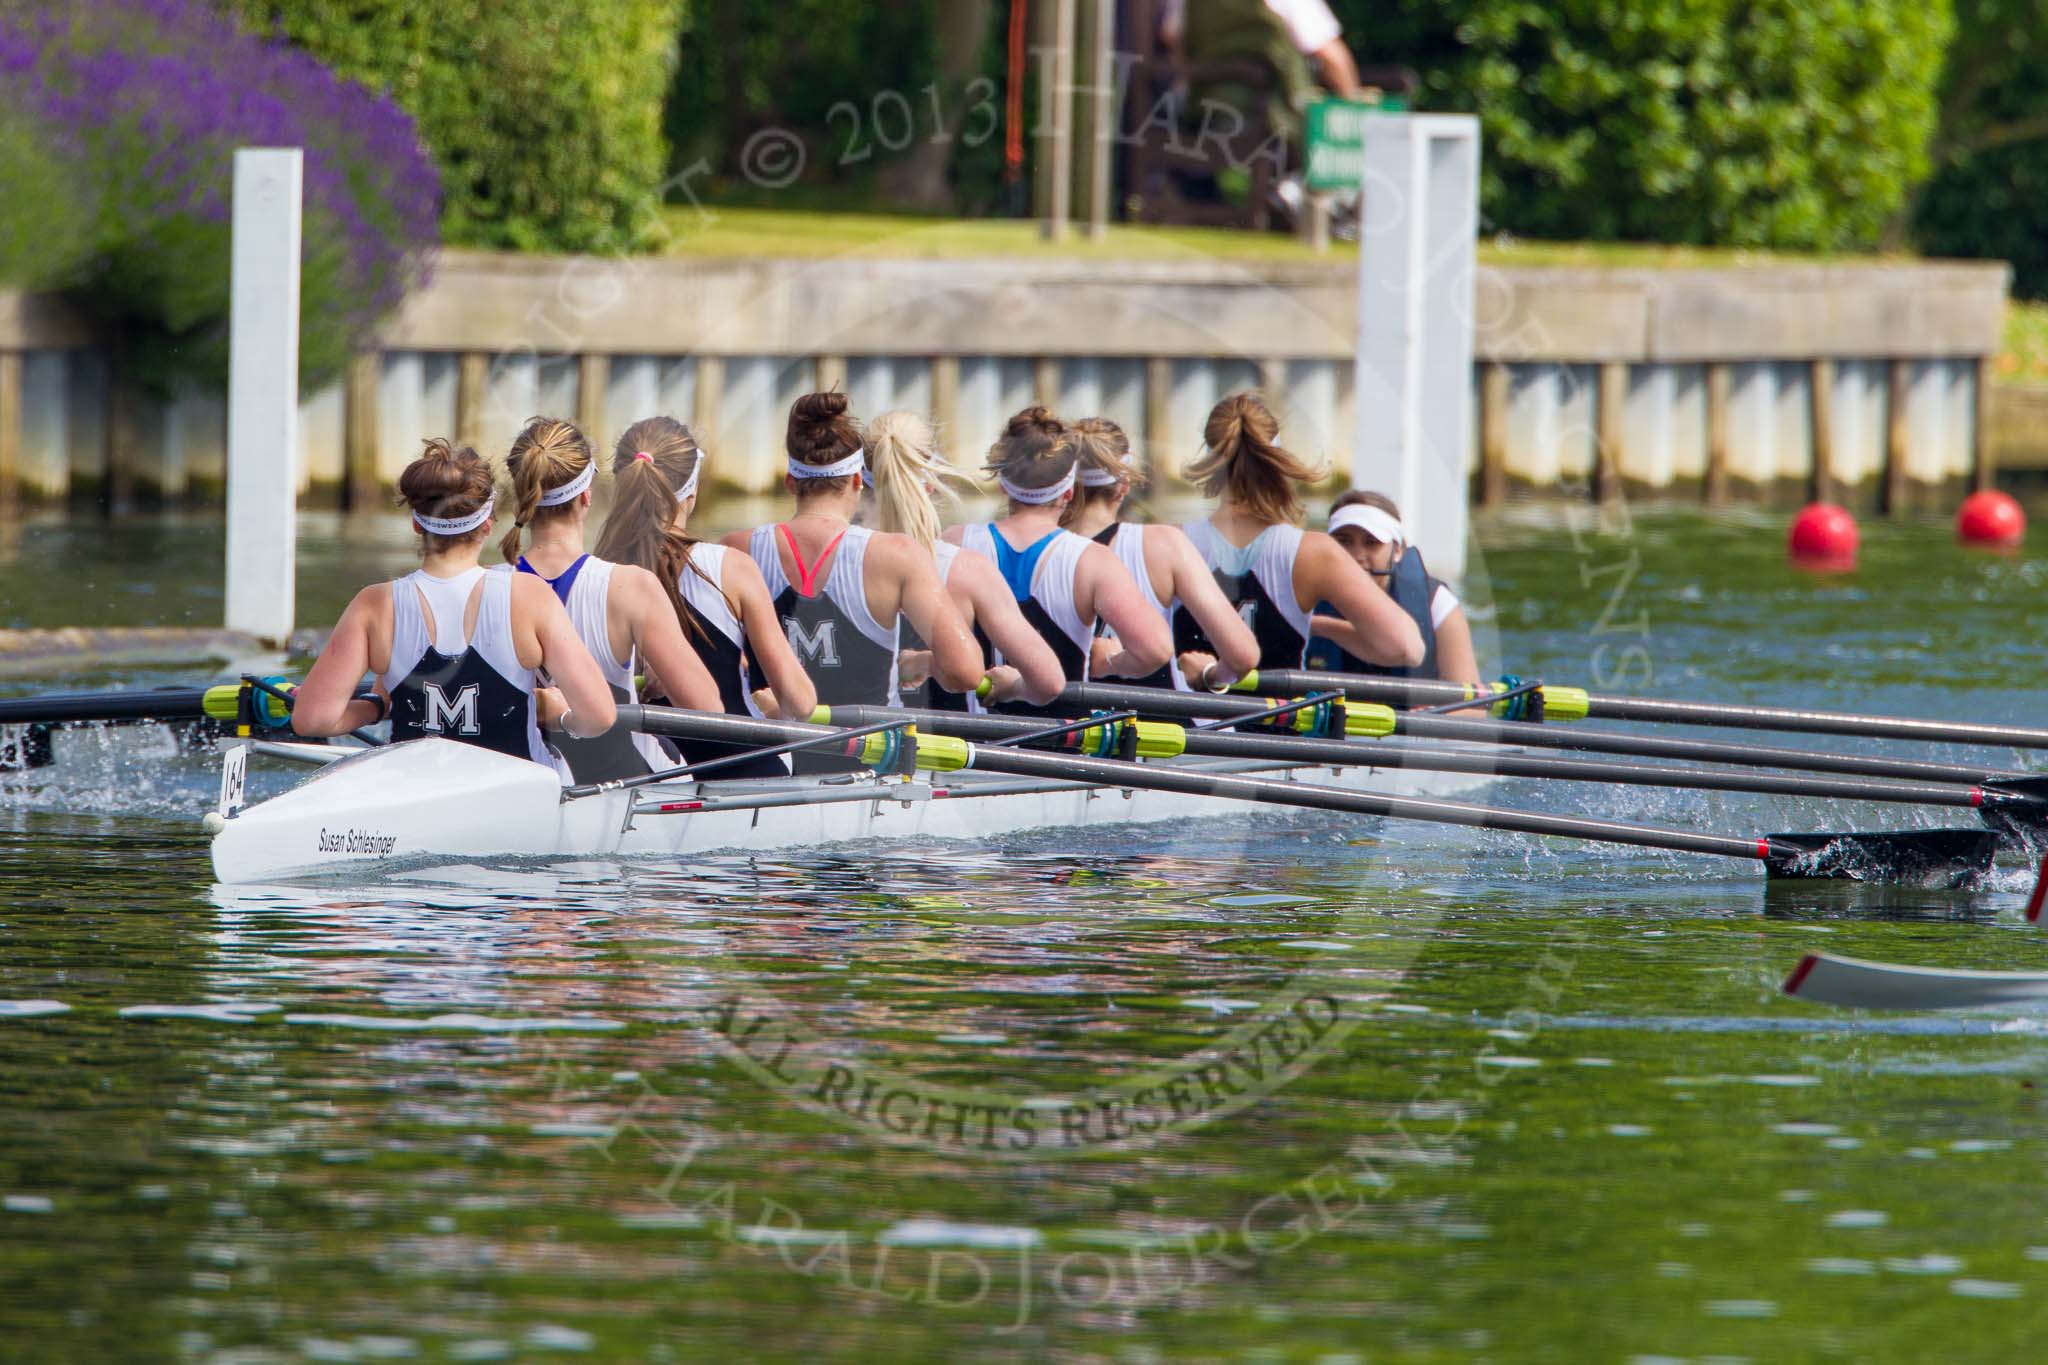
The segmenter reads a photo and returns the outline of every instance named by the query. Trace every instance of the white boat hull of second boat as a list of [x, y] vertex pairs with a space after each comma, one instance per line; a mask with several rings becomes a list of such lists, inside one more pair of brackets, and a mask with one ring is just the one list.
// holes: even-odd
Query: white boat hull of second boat
[[[370, 875], [443, 864], [522, 858], [661, 857], [724, 851], [768, 851], [876, 839], [984, 840], [1027, 830], [1159, 823], [1242, 813], [1255, 808], [1228, 799], [1126, 789], [1078, 787], [967, 772], [900, 780], [863, 773], [848, 779], [801, 778], [664, 784], [564, 801], [556, 774], [538, 765], [453, 741], [430, 739], [361, 753], [330, 763], [302, 784], [230, 817], [212, 840], [214, 875], [224, 884]], [[1290, 768], [1275, 764], [1182, 759], [1178, 766], [1401, 795], [1448, 795], [1484, 786], [1487, 776], [1370, 768]]]

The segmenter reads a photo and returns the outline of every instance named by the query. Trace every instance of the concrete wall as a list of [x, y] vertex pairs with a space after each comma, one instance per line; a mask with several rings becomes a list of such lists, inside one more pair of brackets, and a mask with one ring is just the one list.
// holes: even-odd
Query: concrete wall
[[[669, 411], [692, 423], [712, 453], [712, 487], [757, 493], [779, 484], [781, 435], [789, 401], [814, 386], [843, 385], [863, 416], [901, 405], [936, 416], [955, 460], [973, 466], [1010, 413], [1032, 401], [1116, 417], [1165, 480], [1198, 451], [1207, 410], [1222, 394], [1257, 385], [1275, 399], [1294, 447], [1351, 474], [1357, 275], [1349, 263], [1248, 265], [1197, 257], [1175, 261], [553, 259], [450, 251], [341, 382], [303, 401], [300, 486], [323, 498], [376, 499], [426, 436], [453, 433], [496, 455], [529, 415], [568, 414], [606, 445], [635, 417]], [[1649, 270], [1482, 268], [1474, 293], [1478, 416], [1468, 460], [1477, 497], [1618, 491], [1708, 498], [1825, 492], [1902, 504], [1938, 498], [1986, 472], [1979, 399], [1983, 362], [1999, 345], [2008, 273], [2000, 265], [1911, 263]], [[185, 391], [166, 404], [145, 402], [115, 384], [85, 322], [48, 297], [0, 295], [0, 496], [216, 497], [226, 439], [220, 395]]]

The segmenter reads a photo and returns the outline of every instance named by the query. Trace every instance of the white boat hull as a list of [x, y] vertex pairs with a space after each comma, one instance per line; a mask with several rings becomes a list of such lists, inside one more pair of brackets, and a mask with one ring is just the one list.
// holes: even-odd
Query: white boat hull
[[[212, 858], [216, 879], [228, 884], [379, 875], [437, 865], [519, 859], [658, 858], [723, 851], [769, 851], [874, 839], [984, 840], [1033, 829], [1141, 825], [1242, 813], [1253, 807], [1227, 799], [1147, 791], [1061, 786], [969, 772], [906, 781], [863, 774], [853, 778], [659, 785], [565, 801], [556, 775], [539, 765], [450, 741], [430, 739], [363, 753], [328, 765], [302, 785], [232, 816], [213, 838]], [[1401, 795], [1446, 795], [1483, 786], [1487, 777], [1359, 767], [1302, 769], [1236, 762], [1176, 760], [1175, 765]]]

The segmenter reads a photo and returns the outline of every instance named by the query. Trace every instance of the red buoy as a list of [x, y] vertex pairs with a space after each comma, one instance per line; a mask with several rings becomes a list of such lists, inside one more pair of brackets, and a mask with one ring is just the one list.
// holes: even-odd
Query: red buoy
[[1792, 522], [1788, 538], [1788, 552], [1793, 562], [1801, 567], [1832, 571], [1845, 571], [1854, 568], [1860, 544], [1860, 533], [1854, 517], [1843, 507], [1827, 503], [1815, 503], [1803, 508]]
[[2004, 548], [2018, 547], [2024, 539], [2026, 524], [2024, 512], [2016, 500], [2003, 492], [1988, 490], [1972, 494], [1961, 504], [1956, 521], [1956, 535], [1964, 544]]

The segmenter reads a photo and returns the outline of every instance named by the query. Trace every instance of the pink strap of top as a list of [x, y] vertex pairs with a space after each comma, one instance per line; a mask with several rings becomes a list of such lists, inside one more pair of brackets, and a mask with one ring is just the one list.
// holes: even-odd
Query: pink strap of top
[[795, 539], [787, 524], [778, 524], [777, 528], [796, 568], [798, 577], [797, 585], [799, 593], [806, 598], [816, 597], [817, 579], [825, 564], [846, 534], [844, 529], [832, 539], [813, 563], [807, 567]]

